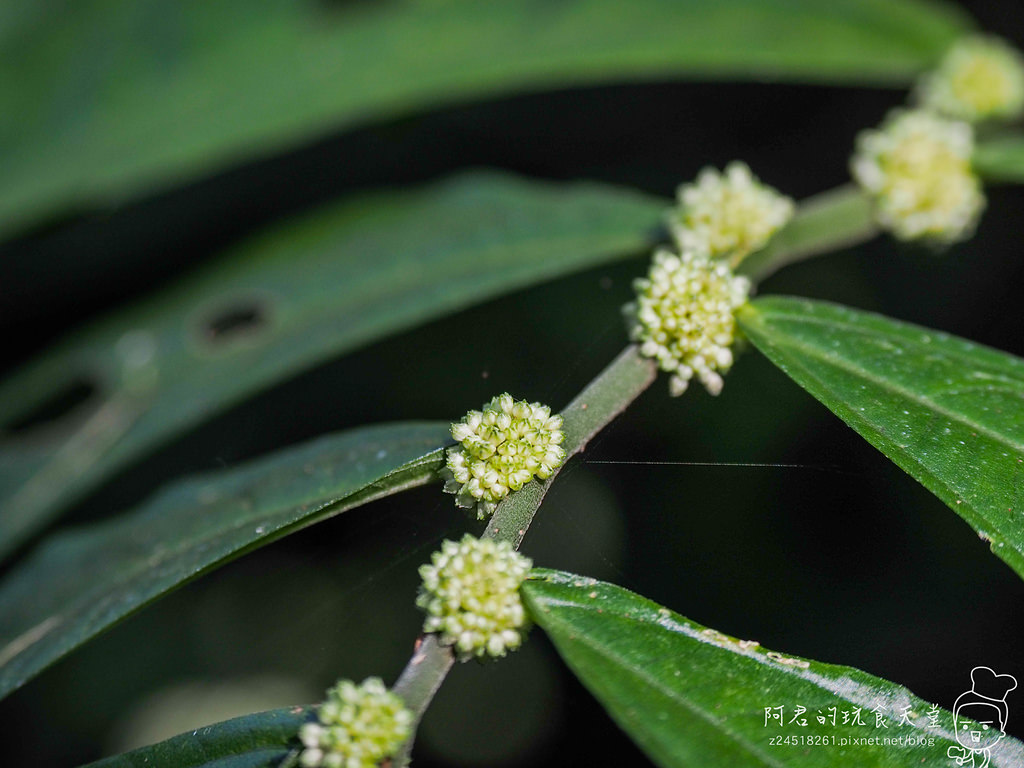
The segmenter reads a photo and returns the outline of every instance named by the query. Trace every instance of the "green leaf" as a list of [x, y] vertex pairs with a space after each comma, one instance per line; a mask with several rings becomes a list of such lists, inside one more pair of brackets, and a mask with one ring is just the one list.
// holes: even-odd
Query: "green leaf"
[[297, 736], [300, 726], [311, 719], [311, 708], [297, 706], [248, 715], [197, 729], [149, 746], [91, 763], [87, 768], [278, 768], [289, 752], [299, 747]]
[[133, 512], [100, 524], [60, 533], [43, 544], [28, 560], [6, 576], [0, 588], [0, 697], [6, 695], [62, 656], [158, 597], [245, 553], [313, 523], [374, 500], [432, 481], [443, 462], [443, 446], [451, 442], [448, 423], [401, 423], [350, 430], [281, 451], [239, 467], [172, 484]]
[[541, 185], [497, 174], [470, 174], [409, 193], [382, 194], [329, 208], [242, 244], [222, 260], [164, 292], [100, 322], [34, 361], [0, 386], [0, 424], [10, 422], [77, 380], [85, 379], [97, 389], [90, 403], [55, 425], [0, 441], [0, 554], [10, 550], [49, 521], [61, 509], [152, 448], [228, 406], [299, 371], [371, 341], [501, 293], [648, 248], [665, 203], [625, 190], [590, 184]]
[[1008, 135], [978, 143], [972, 161], [975, 171], [987, 181], [992, 182], [1019, 183], [1024, 182], [1024, 136]]
[[676, 77], [748, 78], [904, 86], [971, 25], [952, 5], [924, 0], [791, 0], [780, 2], [758, 0], [566, 0], [548, 4], [537, 0], [343, 3], [266, 0], [128, 0], [49, 5], [30, 0], [9, 1], [0, 26], [0, 230], [8, 232], [75, 203], [113, 201], [192, 178], [323, 135], [328, 131], [480, 96], [593, 83]]
[[949, 335], [875, 315], [825, 303], [778, 297], [765, 297], [738, 312], [739, 323], [750, 340], [778, 366], [893, 461], [926, 486], [972, 526], [998, 556], [1024, 577], [1024, 360]]
[[[902, 687], [852, 668], [795, 658], [761, 648], [756, 642], [738, 640], [701, 626], [621, 587], [561, 572], [536, 569], [521, 590], [532, 617], [551, 638], [560, 655], [633, 740], [660, 766], [819, 767], [840, 765], [949, 767], [946, 749], [954, 745], [952, 713], [937, 709], [937, 727], [931, 727], [927, 713], [932, 706]], [[992, 767], [1024, 765], [1024, 745], [1008, 736], [992, 750]], [[766, 708], [784, 707], [782, 725], [766, 718]], [[903, 744], [866, 743], [873, 738], [903, 738]], [[788, 722], [804, 706], [806, 726]], [[771, 744], [772, 737], [796, 737], [796, 744]], [[924, 745], [907, 745], [907, 737], [926, 739]], [[852, 725], [853, 711], [859, 710], [863, 725]], [[835, 710], [837, 722], [818, 722], [818, 716], [830, 718]], [[876, 708], [887, 726], [876, 728]], [[844, 710], [852, 722], [843, 726]]]

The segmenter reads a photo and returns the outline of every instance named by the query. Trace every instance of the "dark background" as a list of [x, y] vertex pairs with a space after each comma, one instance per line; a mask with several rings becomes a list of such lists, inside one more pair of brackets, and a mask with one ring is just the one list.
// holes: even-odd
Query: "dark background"
[[[741, 356], [719, 399], [696, 390], [672, 401], [663, 378], [562, 473], [523, 547], [538, 565], [577, 571], [622, 584], [707, 625], [785, 652], [852, 666], [904, 684], [925, 699], [950, 709], [977, 664], [1024, 679], [1024, 585], [953, 512], [893, 465], [752, 350]], [[668, 196], [702, 167], [744, 158], [762, 179], [798, 199], [846, 182], [853, 137], [904, 100], [903, 92], [776, 85], [665, 83], [567, 90], [456, 106], [342, 134], [116, 210], [81, 211], [28, 233], [0, 252], [0, 328], [8, 370], [67, 332], [137, 295], [163, 286], [256, 228], [336, 198], [430, 180], [470, 166], [498, 167], [542, 179], [600, 179]], [[10, 765], [69, 766], [157, 737], [161, 727], [174, 732], [247, 711], [316, 700], [335, 677], [398, 676], [422, 619], [412, 606], [419, 566], [442, 539], [476, 527], [432, 486], [355, 510], [247, 556], [140, 613], [60, 663], [0, 705], [6, 757]], [[183, 473], [221, 467], [331, 431], [389, 419], [453, 419], [502, 390], [562, 407], [627, 341], [618, 313], [649, 256], [634, 259], [520, 292], [387, 340], [280, 385], [157, 451], [80, 503], [68, 520], [84, 523], [123, 511]], [[790, 268], [762, 283], [760, 291], [843, 301], [1024, 355], [1024, 263], [1018, 246], [1024, 188], [991, 188], [977, 237], [941, 255], [885, 239]], [[416, 765], [632, 764], [643, 759], [560, 663], [542, 634], [535, 631], [523, 651], [496, 665], [461, 664], [450, 677], [420, 730]], [[1011, 3], [964, 3], [982, 25], [1024, 47], [1024, 22]], [[587, 463], [596, 461], [779, 463], [799, 468]], [[1010, 732], [1024, 738], [1024, 691], [1010, 697]]]

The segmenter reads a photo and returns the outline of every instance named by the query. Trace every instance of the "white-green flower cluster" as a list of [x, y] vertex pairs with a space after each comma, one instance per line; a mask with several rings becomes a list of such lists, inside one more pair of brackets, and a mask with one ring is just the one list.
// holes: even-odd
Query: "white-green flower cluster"
[[478, 539], [468, 534], [459, 542], [445, 541], [440, 551], [433, 554], [431, 563], [420, 567], [422, 586], [416, 604], [428, 614], [422, 630], [428, 633], [440, 633], [440, 644], [454, 646], [461, 659], [485, 656], [499, 657], [521, 646], [527, 616], [518, 589], [533, 565], [531, 560], [515, 551], [507, 541], [497, 542], [492, 539]]
[[398, 696], [388, 691], [379, 678], [370, 677], [359, 686], [348, 680], [341, 680], [328, 692], [326, 701], [319, 707], [318, 722], [304, 724], [300, 729], [299, 735], [304, 747], [299, 757], [299, 763], [306, 768], [374, 768], [383, 760], [394, 755], [411, 733], [413, 716]]
[[790, 220], [794, 211], [794, 201], [756, 179], [746, 164], [736, 161], [729, 164], [723, 173], [709, 167], [701, 171], [695, 183], [680, 186], [678, 192], [678, 207], [669, 214], [669, 225], [680, 250], [705, 250], [714, 258], [726, 259], [734, 267], [749, 254], [765, 246], [770, 238]]
[[451, 476], [444, 491], [456, 494], [456, 502], [461, 508], [476, 508], [479, 519], [484, 519], [493, 513], [499, 501], [511, 492], [520, 489], [534, 477], [547, 479], [564, 461], [562, 418], [552, 414], [548, 406], [523, 400], [516, 402], [510, 394], [505, 393], [494, 398], [479, 411], [469, 411], [463, 420], [452, 425], [451, 435], [461, 444], [447, 451], [447, 469]]
[[862, 132], [858, 137], [856, 150], [851, 162], [851, 171], [855, 179], [874, 201], [876, 221], [902, 240], [924, 239], [940, 244], [947, 244], [971, 237], [985, 204], [981, 183], [970, 166], [974, 143], [972, 129], [968, 123], [947, 120], [922, 110], [895, 110], [880, 128]]
[[921, 107], [951, 118], [975, 122], [992, 119], [1010, 119], [1020, 116], [1024, 110], [1024, 59], [1018, 51], [999, 38], [992, 36], [972, 36], [962, 40], [952, 47], [935, 70], [924, 75], [920, 80], [915, 91], [915, 100]]
[[696, 376], [711, 394], [718, 394], [724, 385], [721, 375], [731, 367], [735, 325], [734, 310], [747, 301], [751, 286], [747, 278], [734, 275], [726, 263], [710, 257], [706, 251], [691, 249], [677, 255], [665, 250], [655, 253], [648, 277], [635, 280], [636, 302], [625, 308], [632, 321], [631, 338], [639, 344], [641, 354], [656, 359], [660, 368], [672, 374], [669, 385], [671, 394], [676, 397], [685, 391], [692, 377]]

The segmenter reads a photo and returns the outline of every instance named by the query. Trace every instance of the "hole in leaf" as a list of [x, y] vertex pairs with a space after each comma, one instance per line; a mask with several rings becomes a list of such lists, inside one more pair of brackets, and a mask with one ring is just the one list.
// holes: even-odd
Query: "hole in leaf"
[[219, 312], [203, 324], [202, 331], [205, 339], [210, 342], [219, 344], [236, 337], [252, 335], [262, 329], [266, 324], [268, 316], [268, 310], [262, 303], [251, 301], [230, 306]]
[[69, 381], [36, 404], [21, 415], [16, 417], [4, 426], [4, 433], [11, 435], [20, 435], [45, 426], [53, 425], [81, 409], [84, 404], [93, 399], [97, 392], [97, 384], [84, 377], [79, 377]]

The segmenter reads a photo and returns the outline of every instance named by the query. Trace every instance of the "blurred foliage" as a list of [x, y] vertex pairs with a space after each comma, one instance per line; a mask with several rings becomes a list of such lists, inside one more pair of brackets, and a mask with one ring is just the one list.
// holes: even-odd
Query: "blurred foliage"
[[[401, 9], [439, 20], [456, 11], [563, 18], [549, 34], [580, 35], [571, 13], [612, 3], [558, 3], [362, 2], [247, 5], [240, 24], [196, 24], [232, 77], [168, 81], [183, 29], [151, 16], [153, 3], [11, 3], [0, 12], [4, 110], [2, 215], [19, 236], [2, 247], [0, 329], [9, 344], [8, 370], [105, 311], [176, 280], [254, 232], [316, 207], [485, 165], [548, 179], [593, 179], [667, 197], [702, 166], [742, 158], [766, 181], [799, 198], [845, 183], [852, 136], [905, 98], [899, 90], [675, 81], [708, 73], [638, 55], [628, 84], [606, 85], [603, 41], [590, 40], [592, 76], [534, 62], [544, 82], [515, 73], [525, 41], [549, 26], [531, 21], [472, 42], [492, 68], [461, 73], [457, 88], [427, 87], [416, 100], [367, 87], [374, 100], [340, 115], [349, 62], [297, 62], [329, 99], [313, 100], [287, 76], [291, 35], [320, 40], [308, 53], [328, 55], [332, 27], [306, 23], [310, 17], [372, 25]], [[865, 669], [949, 708], [977, 663], [1023, 676], [1021, 583], [956, 516], [754, 352], [741, 356], [718, 400], [696, 391], [672, 401], [658, 384], [564, 471], [523, 547], [539, 564], [612, 580], [707, 625], [792, 653]], [[125, 747], [127, 723], [190, 680], [203, 687], [260, 677], [289, 682], [234, 713], [297, 703], [291, 690], [321, 691], [338, 676], [395, 679], [421, 621], [412, 607], [417, 569], [439, 541], [467, 528], [466, 518], [432, 486], [340, 516], [230, 564], [118, 626], [0, 704], [11, 764], [66, 767]], [[561, 407], [602, 368], [626, 342], [618, 311], [647, 258], [638, 257], [534, 286], [413, 329], [293, 377], [136, 458], [73, 505], [71, 524], [113, 518], [185, 473], [218, 468], [336, 430], [382, 421], [454, 418], [503, 390]], [[977, 237], [941, 256], [883, 240], [782, 271], [760, 289], [840, 301], [1024, 355], [1018, 214], [1024, 193], [1010, 186], [994, 189]], [[563, 765], [644, 759], [560, 663], [541, 633], [533, 633], [524, 652], [501, 665], [458, 667], [424, 722], [416, 765]], [[799, 58], [817, 42], [837, 53], [830, 78], [857, 81], [856, 66], [899, 63], [897, 78], [872, 69], [864, 83], [902, 83], [941, 49], [954, 27], [920, 25], [926, 3], [790, 1], [771, 5], [834, 20], [842, 45], [806, 26], [772, 27], [745, 13], [735, 15], [748, 29], [776, 30], [777, 50]], [[669, 28], [657, 14], [633, 13], [648, 30], [623, 50], [644, 54], [654, 39], [674, 58], [718, 49], [698, 27]], [[1023, 43], [1024, 23], [1016, 4], [974, 4], [980, 25]], [[516, 745], [466, 736], [493, 721], [488, 705], [507, 695]], [[411, 71], [451, 38], [423, 25], [405, 63]], [[858, 6], [884, 10], [896, 19], [863, 37], [843, 14]], [[745, 41], [748, 73], [791, 79]], [[195, 95], [194, 102], [148, 86], [130, 99], [128, 84], [155, 82]], [[233, 7], [195, 3], [181, 9], [236, 20]], [[80, 23], [93, 32], [88, 49], [62, 43]], [[255, 59], [219, 37], [266, 42]], [[530, 707], [558, 713], [554, 728], [530, 724]], [[501, 77], [501, 92], [472, 105], [462, 103]], [[802, 66], [800, 79], [823, 80], [809, 53]], [[907, 50], [892, 44], [900, 28], [919, 35]], [[46, 123], [66, 131], [58, 142], [37, 129]], [[234, 109], [233, 122], [209, 105]], [[189, 725], [175, 719], [163, 736]]]
[[815, 0], [788, 0], [782, 5], [755, 0], [634, 0], [628, 8], [614, 0], [474, 2], [470, 0], [354, 2], [262, 0], [220, 2], [139, 0], [40, 3], [14, 0], [0, 16], [0, 140], [0, 227], [8, 233], [68, 206], [121, 202], [128, 196], [197, 176], [333, 130], [471, 96], [663, 75], [739, 76], [810, 81], [903, 84], [934, 61], [968, 22], [951, 7], [914, 0], [835, 0], [826, 8]]
[[[57, 516], [66, 506], [148, 450], [232, 404], [322, 360], [493, 295], [645, 248], [662, 208], [655, 201], [627, 190], [584, 184], [554, 186], [477, 172], [411, 192], [375, 195], [328, 208], [248, 240], [200, 274], [87, 328], [22, 368], [0, 385], [0, 419], [18, 421], [0, 443], [0, 555], [10, 551]], [[38, 415], [55, 403], [65, 403], [63, 417], [40, 425]]]

